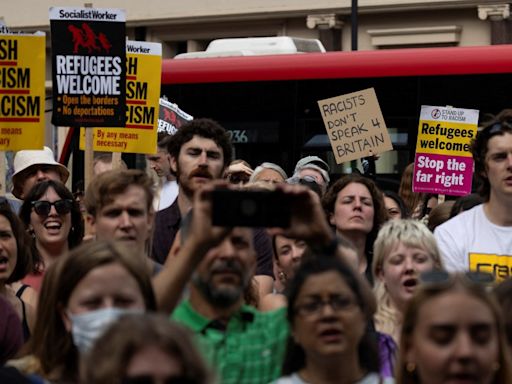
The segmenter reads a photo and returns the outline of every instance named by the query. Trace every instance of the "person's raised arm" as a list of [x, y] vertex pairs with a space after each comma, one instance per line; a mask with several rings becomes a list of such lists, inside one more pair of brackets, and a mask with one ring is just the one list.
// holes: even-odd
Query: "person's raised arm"
[[321, 205], [319, 196], [310, 189], [300, 185], [291, 185], [283, 184], [276, 187], [283, 191], [291, 201], [291, 219], [289, 228], [272, 228], [268, 231], [273, 235], [282, 235], [291, 238], [301, 239], [307, 242], [309, 246], [316, 247], [328, 246], [335, 240], [335, 236], [327, 221], [326, 217]]
[[212, 212], [211, 193], [216, 186], [225, 186], [227, 182], [216, 182], [205, 186], [194, 195], [193, 205], [191, 221], [187, 236], [175, 257], [168, 257], [162, 270], [154, 277], [152, 281], [159, 311], [167, 313], [171, 313], [180, 300], [183, 290], [197, 266], [206, 254], [210, 248], [220, 243], [230, 232], [230, 228], [216, 227], [212, 226]]

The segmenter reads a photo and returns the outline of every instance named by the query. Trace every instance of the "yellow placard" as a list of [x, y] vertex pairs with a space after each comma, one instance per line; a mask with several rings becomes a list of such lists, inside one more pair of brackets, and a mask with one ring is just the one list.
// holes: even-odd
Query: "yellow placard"
[[501, 281], [506, 279], [512, 277], [512, 255], [503, 255], [479, 253], [470, 253], [469, 256], [470, 270], [475, 271], [489, 273], [494, 274], [496, 281]]
[[[156, 43], [138, 42], [128, 41], [127, 46], [127, 74], [126, 93], [127, 115], [126, 128], [92, 128], [94, 133], [93, 146], [94, 151], [120, 152], [149, 154], [157, 152], [157, 131], [159, 107], [161, 72], [161, 45]], [[85, 149], [85, 131], [82, 127], [80, 137], [80, 149]]]
[[416, 150], [417, 153], [424, 153], [467, 157], [471, 157], [470, 146], [471, 141], [476, 135], [477, 128], [476, 124], [445, 122], [425, 120], [420, 120], [418, 132], [418, 136]]
[[0, 151], [15, 151], [25, 149], [42, 149], [44, 144], [44, 131], [45, 123], [44, 119], [45, 99], [45, 50], [46, 46], [44, 34], [33, 35], [3, 34], [0, 37]]

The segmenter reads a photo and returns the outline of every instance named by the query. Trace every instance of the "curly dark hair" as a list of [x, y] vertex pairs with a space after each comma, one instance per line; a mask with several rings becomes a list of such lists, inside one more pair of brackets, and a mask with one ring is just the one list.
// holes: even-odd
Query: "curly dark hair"
[[[27, 195], [20, 209], [19, 215], [27, 231], [28, 231], [30, 224], [30, 218], [32, 210], [32, 202], [39, 200], [46, 192], [49, 188], [53, 188], [57, 194], [62, 199], [68, 199], [73, 201], [71, 212], [71, 228], [68, 237], [68, 246], [70, 250], [81, 244], [84, 234], [84, 223], [79, 204], [74, 198], [73, 194], [71, 192], [65, 185], [58, 181], [50, 180], [46, 180], [34, 185]], [[32, 254], [34, 261], [34, 272], [38, 272], [43, 265], [43, 261], [37, 249], [34, 241], [32, 241]]]
[[198, 119], [195, 119], [183, 125], [168, 143], [168, 151], [171, 156], [177, 159], [179, 155], [181, 147], [196, 135], [204, 138], [213, 140], [223, 151], [223, 155], [224, 169], [228, 166], [232, 160], [233, 154], [233, 150], [231, 142], [227, 132], [220, 124], [213, 120], [205, 118]]
[[491, 138], [498, 135], [502, 135], [506, 133], [512, 134], [512, 109], [505, 109], [485, 123], [471, 144], [471, 150], [475, 165], [475, 170], [474, 174], [478, 184], [478, 193], [483, 197], [485, 201], [488, 201], [490, 196], [490, 184], [487, 175], [486, 157], [488, 150], [488, 143]]
[[[367, 255], [371, 254], [373, 247], [373, 243], [382, 224], [389, 218], [385, 206], [382, 193], [375, 183], [370, 179], [358, 173], [353, 173], [344, 176], [337, 180], [327, 191], [322, 200], [322, 204], [327, 216], [334, 214], [335, 203], [339, 192], [351, 183], [358, 183], [366, 186], [369, 191], [372, 198], [374, 209], [374, 218], [372, 228], [366, 239], [365, 252]], [[367, 261], [371, 264], [371, 259]]]

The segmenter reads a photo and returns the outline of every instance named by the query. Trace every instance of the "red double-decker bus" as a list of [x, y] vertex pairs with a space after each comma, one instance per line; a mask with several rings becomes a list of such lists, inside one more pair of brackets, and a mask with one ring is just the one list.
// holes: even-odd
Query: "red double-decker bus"
[[343, 167], [336, 165], [316, 101], [369, 88], [375, 89], [384, 118], [391, 135], [395, 150], [382, 156], [377, 162], [377, 171], [383, 178], [397, 180], [404, 167], [414, 159], [420, 105], [431, 105], [478, 109], [481, 118], [512, 106], [512, 45], [494, 46], [427, 48], [371, 51], [317, 53], [213, 58], [175, 59], [164, 60], [162, 74], [162, 93], [182, 109], [196, 117], [211, 117], [230, 130], [237, 157], [245, 159], [255, 166], [264, 161], [279, 162], [289, 173], [300, 156], [314, 153], [328, 160], [336, 174], [343, 172]]

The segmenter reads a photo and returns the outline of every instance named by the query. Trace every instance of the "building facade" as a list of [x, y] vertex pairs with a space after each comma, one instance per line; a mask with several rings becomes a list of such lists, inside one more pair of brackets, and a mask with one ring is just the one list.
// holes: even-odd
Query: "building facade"
[[[99, 8], [121, 8], [126, 10], [128, 39], [162, 42], [163, 58], [171, 58], [180, 53], [204, 50], [212, 39], [235, 37], [288, 36], [320, 39], [328, 51], [347, 51], [355, 48], [352, 34], [353, 26], [357, 26], [357, 38], [355, 42], [358, 50], [379, 50], [393, 48], [448, 46], [468, 46], [512, 43], [512, 24], [510, 16], [510, 6], [507, 1], [487, 0], [380, 0], [358, 0], [357, 19], [353, 19], [352, 0], [319, 0], [315, 1], [297, 0], [225, 0], [215, 1], [207, 0], [179, 1], [157, 0], [136, 1], [114, 0], [99, 0], [81, 5]], [[3, 0], [0, 16], [8, 27], [29, 32], [40, 30], [47, 32], [48, 53], [47, 58], [47, 87], [49, 92], [51, 85], [51, 75], [48, 9], [56, 3], [46, 0], [29, 0], [9, 1]], [[63, 140], [57, 138], [47, 115], [47, 143], [56, 145]], [[76, 2], [69, 0], [60, 0], [58, 6], [78, 6]], [[59, 136], [63, 136], [65, 131], [60, 129]], [[52, 107], [49, 102], [47, 110]]]

